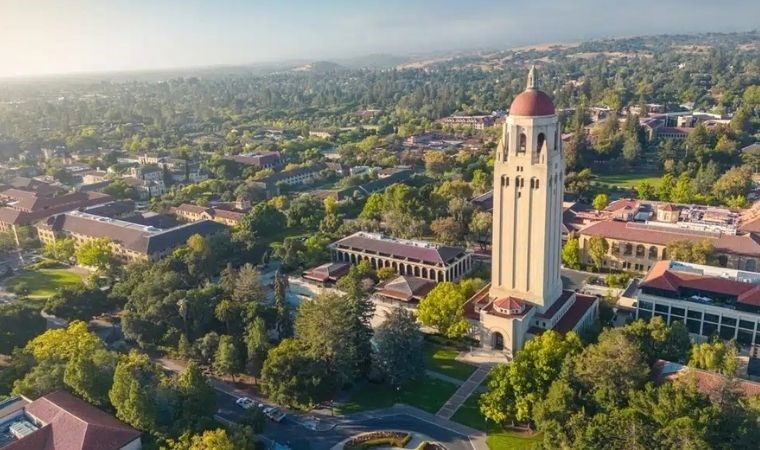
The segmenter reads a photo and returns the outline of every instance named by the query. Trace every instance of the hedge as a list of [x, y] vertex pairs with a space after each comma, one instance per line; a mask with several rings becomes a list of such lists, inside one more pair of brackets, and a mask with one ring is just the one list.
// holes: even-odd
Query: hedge
[[377, 446], [388, 445], [396, 447], [404, 447], [412, 437], [409, 433], [394, 431], [377, 431], [373, 432], [364, 433], [348, 440], [343, 446], [344, 450], [361, 450]]

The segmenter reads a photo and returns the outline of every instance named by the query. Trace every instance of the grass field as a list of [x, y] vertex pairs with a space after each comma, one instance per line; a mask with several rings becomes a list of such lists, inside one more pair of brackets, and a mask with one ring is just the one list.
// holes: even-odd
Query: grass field
[[596, 181], [605, 184], [627, 188], [635, 188], [636, 185], [646, 181], [656, 187], [660, 184], [661, 176], [652, 174], [620, 174], [618, 175], [603, 175], [597, 177]]
[[454, 360], [460, 351], [452, 348], [428, 344], [425, 349], [426, 368], [441, 373], [460, 380], [466, 380], [477, 369], [474, 366]]
[[452, 418], [453, 421], [460, 423], [487, 433], [487, 443], [490, 450], [530, 449], [544, 438], [541, 434], [536, 434], [529, 437], [524, 436], [519, 433], [504, 430], [499, 426], [491, 422], [486, 421], [484, 417], [480, 414], [478, 403], [479, 395], [474, 394], [460, 407]]
[[38, 270], [26, 271], [12, 277], [5, 281], [6, 288], [12, 290], [22, 283], [27, 287], [29, 297], [37, 298], [48, 297], [52, 296], [58, 288], [75, 286], [82, 283], [82, 277], [78, 274], [67, 269], [40, 269]]
[[388, 407], [396, 403], [404, 403], [435, 414], [454, 393], [458, 389], [456, 385], [437, 379], [429, 377], [425, 377], [397, 390], [387, 385], [381, 384], [367, 383], [356, 390], [351, 396], [350, 400], [337, 409], [340, 413], [345, 414]]

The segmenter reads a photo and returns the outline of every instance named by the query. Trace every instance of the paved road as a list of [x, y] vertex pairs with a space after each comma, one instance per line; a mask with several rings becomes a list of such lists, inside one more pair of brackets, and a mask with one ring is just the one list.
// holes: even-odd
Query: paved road
[[[288, 446], [295, 450], [328, 450], [340, 442], [356, 434], [381, 429], [397, 429], [420, 433], [442, 443], [450, 450], [473, 450], [473, 446], [466, 435], [411, 416], [402, 412], [386, 416], [381, 413], [376, 414], [370, 413], [361, 414], [355, 419], [348, 417], [322, 417], [322, 421], [334, 421], [335, 427], [326, 431], [313, 431], [306, 428], [286, 416], [282, 423], [267, 422], [263, 435], [268, 439]], [[236, 396], [217, 391], [218, 415], [227, 420], [238, 421], [244, 411], [235, 404]]]

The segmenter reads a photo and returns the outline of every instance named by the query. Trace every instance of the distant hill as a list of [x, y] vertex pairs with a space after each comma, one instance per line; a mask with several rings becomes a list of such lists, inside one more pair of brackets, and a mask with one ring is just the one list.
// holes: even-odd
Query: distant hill
[[348, 68], [334, 62], [328, 61], [314, 61], [316, 62], [309, 63], [293, 68], [292, 70], [298, 72], [326, 73], [330, 73], [341, 72], [348, 70]]
[[410, 57], [405, 57], [394, 55], [377, 53], [379, 54], [373, 54], [337, 60], [340, 64], [352, 69], [383, 69], [395, 67], [399, 65], [404, 64], [410, 61]]

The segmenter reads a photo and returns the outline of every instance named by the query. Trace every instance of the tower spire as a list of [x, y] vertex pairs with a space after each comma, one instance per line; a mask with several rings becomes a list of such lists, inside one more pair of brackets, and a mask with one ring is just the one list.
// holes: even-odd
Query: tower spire
[[536, 69], [535, 65], [532, 65], [529, 72], [526, 90], [531, 90], [538, 89], [538, 81], [536, 75]]

